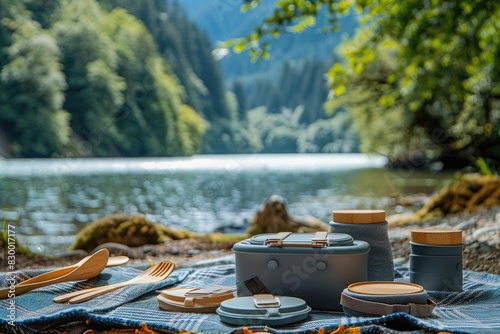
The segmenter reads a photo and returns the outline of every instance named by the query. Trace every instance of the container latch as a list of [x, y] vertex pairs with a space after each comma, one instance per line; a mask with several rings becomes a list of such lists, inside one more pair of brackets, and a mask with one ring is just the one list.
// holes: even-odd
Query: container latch
[[311, 242], [313, 247], [326, 247], [329, 245], [328, 234], [327, 232], [316, 232], [314, 237], [312, 238], [312, 242]]
[[291, 235], [291, 232], [280, 232], [274, 236], [269, 238], [265, 240], [265, 245], [268, 245], [272, 247], [297, 247], [318, 248], [327, 247], [329, 244], [328, 236], [328, 232], [316, 232], [312, 238], [310, 243], [306, 242], [300, 242], [294, 241], [286, 242], [285, 239]]
[[280, 307], [280, 302], [279, 298], [271, 294], [257, 294], [253, 296], [254, 301], [254, 305], [258, 308], [271, 308]]

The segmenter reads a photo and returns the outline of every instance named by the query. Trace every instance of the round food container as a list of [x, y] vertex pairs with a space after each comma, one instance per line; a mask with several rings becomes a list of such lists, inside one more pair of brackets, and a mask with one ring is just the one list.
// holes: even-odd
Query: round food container
[[385, 315], [398, 312], [402, 312], [419, 317], [426, 317], [431, 315], [436, 304], [429, 300], [426, 292], [422, 286], [413, 283], [393, 282], [380, 281], [378, 282], [360, 282], [349, 285], [342, 293], [340, 302], [346, 315], [351, 316], [364, 316], [368, 317]]
[[185, 288], [179, 287], [162, 290], [157, 297], [160, 308], [174, 312], [185, 312], [208, 313], [214, 312], [224, 300], [234, 298], [234, 289], [226, 287], [211, 286], [203, 288]]
[[410, 282], [422, 285], [427, 291], [450, 291], [457, 292], [462, 291], [463, 287], [462, 258], [462, 231], [450, 229], [432, 229], [415, 229], [411, 231], [410, 253]]
[[295, 297], [281, 296], [274, 296], [271, 294], [259, 294], [252, 296], [238, 297], [224, 301], [216, 311], [219, 315], [221, 321], [230, 324], [239, 326], [254, 325], [284, 325], [301, 321], [307, 317], [311, 309], [304, 300]]

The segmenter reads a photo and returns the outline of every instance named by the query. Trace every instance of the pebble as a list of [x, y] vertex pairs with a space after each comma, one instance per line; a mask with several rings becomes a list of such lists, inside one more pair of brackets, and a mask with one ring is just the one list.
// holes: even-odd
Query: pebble
[[454, 227], [454, 229], [461, 230], [463, 231], [476, 226], [476, 219], [470, 219], [460, 223]]
[[479, 237], [487, 233], [500, 230], [500, 227], [482, 227], [484, 228], [477, 229], [472, 235], [473, 238], [477, 240], [479, 240]]
[[191, 249], [187, 251], [187, 255], [191, 255], [190, 256], [199, 254], [200, 252], [200, 250], [192, 249]]

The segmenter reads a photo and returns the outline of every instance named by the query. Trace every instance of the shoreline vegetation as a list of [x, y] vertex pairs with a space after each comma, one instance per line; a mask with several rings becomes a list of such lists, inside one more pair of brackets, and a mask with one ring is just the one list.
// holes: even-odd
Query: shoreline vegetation
[[[232, 254], [231, 247], [235, 242], [260, 233], [270, 233], [287, 230], [298, 232], [308, 232], [328, 229], [328, 225], [314, 217], [293, 216], [287, 212], [284, 199], [275, 195], [269, 198], [256, 213], [247, 231], [239, 234], [211, 233], [202, 234], [184, 230], [171, 229], [165, 226], [148, 221], [144, 216], [135, 214], [116, 214], [100, 218], [79, 232], [70, 251], [55, 257], [44, 254], [33, 254], [27, 248], [17, 255], [19, 269], [38, 268], [66, 265], [77, 261], [88, 253], [104, 247], [109, 248], [111, 255], [128, 255], [131, 260], [129, 265], [141, 266], [167, 258], [173, 259], [178, 267], [189, 266], [203, 261], [220, 259]], [[464, 270], [469, 270], [500, 274], [500, 178], [496, 176], [486, 176], [467, 174], [429, 197], [423, 206], [413, 213], [396, 214], [388, 217], [390, 238], [393, 255], [396, 264], [406, 264], [409, 258], [409, 237], [411, 229], [425, 227], [455, 228], [463, 231], [463, 262]], [[412, 204], [410, 199], [401, 198], [397, 202], [407, 205]], [[2, 248], [5, 243], [5, 232], [2, 241]]]

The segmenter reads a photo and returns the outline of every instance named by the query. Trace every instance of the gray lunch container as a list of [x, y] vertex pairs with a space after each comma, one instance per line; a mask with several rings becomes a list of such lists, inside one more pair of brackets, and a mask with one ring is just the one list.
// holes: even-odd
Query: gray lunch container
[[220, 306], [216, 311], [223, 322], [234, 325], [241, 326], [248, 326], [246, 325], [259, 326], [268, 325], [268, 326], [289, 324], [301, 321], [306, 319], [311, 309], [302, 299], [291, 297], [276, 297], [279, 302], [276, 306], [261, 307], [255, 302], [254, 297], [248, 296], [229, 299], [222, 302]]
[[268, 293], [278, 296], [290, 296], [303, 299], [312, 309], [342, 311], [340, 303], [341, 293], [349, 284], [367, 280], [368, 270], [368, 255], [370, 247], [367, 242], [353, 239], [349, 234], [320, 232], [316, 233], [295, 233], [283, 232], [276, 234], [260, 234], [237, 243], [232, 247], [235, 254], [237, 296], [249, 296], [261, 293]]
[[[388, 315], [392, 313], [401, 312], [420, 317], [427, 317], [431, 315], [436, 305], [429, 299], [426, 291], [420, 286], [416, 284], [399, 282], [386, 282], [382, 281], [372, 282], [359, 282], [352, 285], [342, 291], [341, 303], [346, 316], [359, 317], [368, 317]], [[362, 292], [351, 291], [351, 286], [360, 286], [362, 285], [381, 285], [386, 287], [385, 291], [382, 293], [376, 291]]]

